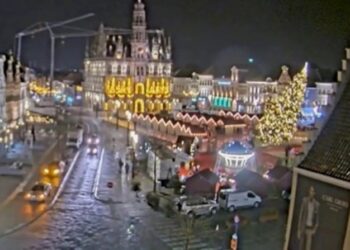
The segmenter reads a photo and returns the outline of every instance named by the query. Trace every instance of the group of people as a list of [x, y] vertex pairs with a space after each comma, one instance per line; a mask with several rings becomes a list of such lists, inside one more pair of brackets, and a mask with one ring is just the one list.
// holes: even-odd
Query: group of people
[[129, 163], [126, 160], [125, 164], [121, 158], [117, 158], [116, 160], [118, 161], [119, 170], [119, 174], [122, 174], [123, 170], [123, 166], [124, 168], [124, 170], [127, 177], [129, 175], [130, 167]]
[[139, 200], [139, 192], [141, 191], [140, 184], [136, 177], [137, 177], [137, 172], [133, 165], [131, 167], [128, 161], [123, 162], [122, 158], [120, 157], [119, 152], [116, 152], [115, 157], [115, 159], [117, 163], [119, 171], [119, 174], [122, 174], [124, 167], [124, 172], [127, 177], [129, 176], [130, 171], [131, 169], [132, 188], [132, 189], [135, 193], [137, 199]]

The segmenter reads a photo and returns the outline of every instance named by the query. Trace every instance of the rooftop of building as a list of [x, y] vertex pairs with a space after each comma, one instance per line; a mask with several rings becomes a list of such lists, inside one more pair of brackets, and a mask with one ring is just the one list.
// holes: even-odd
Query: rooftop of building
[[341, 97], [329, 119], [312, 148], [304, 160], [300, 165], [299, 168], [305, 169], [342, 180], [346, 181], [350, 181], [350, 120], [350, 85], [347, 83]]

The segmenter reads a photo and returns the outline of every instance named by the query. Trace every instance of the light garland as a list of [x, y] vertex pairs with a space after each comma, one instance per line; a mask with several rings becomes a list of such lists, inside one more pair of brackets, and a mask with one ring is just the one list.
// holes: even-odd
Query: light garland
[[304, 94], [306, 86], [307, 68], [306, 64], [304, 68], [300, 73], [296, 74], [290, 84], [291, 85], [286, 86], [281, 93], [268, 98], [265, 104], [264, 115], [257, 126], [257, 138], [264, 144], [279, 145], [292, 139], [297, 129], [297, 123], [301, 108], [304, 98]]

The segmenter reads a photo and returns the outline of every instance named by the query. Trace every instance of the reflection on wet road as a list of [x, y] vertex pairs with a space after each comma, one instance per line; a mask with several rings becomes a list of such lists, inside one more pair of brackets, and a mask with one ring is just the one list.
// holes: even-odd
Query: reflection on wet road
[[[54, 207], [32, 224], [15, 233], [0, 239], [0, 245], [10, 249], [103, 249], [167, 249], [140, 221], [138, 217], [142, 216], [144, 207], [135, 205], [134, 200], [130, 203], [114, 204], [102, 203], [94, 199], [92, 195], [92, 189], [98, 163], [98, 158], [87, 156], [86, 151], [83, 149], [61, 195], [58, 199]], [[32, 213], [36, 209], [40, 209], [40, 207], [28, 207], [24, 206], [26, 213]]]

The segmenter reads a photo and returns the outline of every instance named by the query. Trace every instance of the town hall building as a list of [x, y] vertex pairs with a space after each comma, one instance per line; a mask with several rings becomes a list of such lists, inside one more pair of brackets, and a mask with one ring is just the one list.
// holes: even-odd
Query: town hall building
[[163, 30], [153, 30], [147, 29], [145, 4], [138, 0], [134, 5], [131, 29], [117, 29], [105, 27], [101, 24], [91, 47], [90, 53], [84, 61], [85, 73], [85, 80], [84, 84], [85, 98], [88, 103], [98, 109], [103, 109], [111, 113], [129, 111], [133, 113], [157, 113], [171, 109], [171, 77], [172, 67], [171, 42], [169, 37], [166, 37]]

